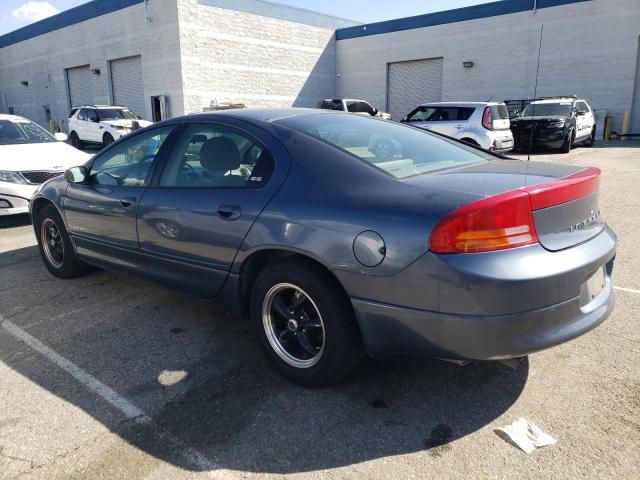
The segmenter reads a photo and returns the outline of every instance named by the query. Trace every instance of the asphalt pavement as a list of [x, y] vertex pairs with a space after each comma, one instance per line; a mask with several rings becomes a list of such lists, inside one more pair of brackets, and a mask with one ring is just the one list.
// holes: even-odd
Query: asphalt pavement
[[[640, 143], [620, 142], [576, 149], [567, 155], [535, 155], [533, 159], [602, 168], [601, 208], [620, 239], [613, 280], [618, 304], [612, 317], [596, 330], [572, 342], [518, 361], [473, 363], [464, 367], [433, 360], [401, 357], [383, 360], [366, 359], [354, 374], [332, 388], [311, 391], [292, 385], [272, 371], [260, 351], [251, 325], [210, 305], [135, 279], [99, 270], [68, 282], [53, 278], [42, 265], [28, 218], [0, 219], [0, 478], [68, 479], [295, 478], [299, 479], [522, 478], [640, 478], [640, 249]], [[523, 416], [559, 440], [557, 444], [527, 455], [499, 437], [494, 430]]]

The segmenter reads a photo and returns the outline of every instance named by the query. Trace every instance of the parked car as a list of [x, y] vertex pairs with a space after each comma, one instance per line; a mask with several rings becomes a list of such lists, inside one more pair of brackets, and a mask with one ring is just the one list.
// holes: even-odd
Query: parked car
[[516, 149], [542, 148], [559, 149], [563, 153], [568, 153], [574, 145], [581, 142], [588, 146], [592, 146], [596, 136], [596, 126], [594, 114], [592, 109], [586, 100], [575, 97], [556, 97], [537, 100], [531, 103], [510, 123], [514, 136]]
[[78, 151], [65, 143], [67, 136], [62, 133], [51, 134], [43, 128], [27, 119], [17, 116], [0, 114], [0, 216], [4, 216], [28, 213], [29, 202], [38, 186], [50, 179], [60, 175], [69, 167], [83, 163], [90, 159], [89, 155]]
[[83, 149], [85, 145], [94, 144], [105, 146], [137, 129], [149, 126], [153, 122], [146, 121], [126, 107], [120, 106], [96, 105], [87, 105], [71, 109], [68, 121], [70, 143], [78, 149]]
[[[598, 206], [599, 169], [507, 159], [436, 134], [379, 119], [319, 110], [246, 110], [191, 115], [169, 120], [132, 134], [98, 153], [88, 165], [70, 169], [67, 174], [42, 186], [31, 203], [31, 214], [44, 264], [56, 277], [69, 278], [82, 274], [88, 264], [139, 276], [191, 295], [219, 302], [229, 311], [249, 317], [256, 325], [261, 346], [278, 371], [301, 385], [318, 386], [338, 381], [358, 364], [364, 350], [374, 356], [399, 353], [428, 355], [451, 360], [481, 360], [519, 357], [568, 341], [598, 326], [611, 312], [615, 303], [610, 280], [617, 243]], [[370, 137], [387, 138], [399, 146], [392, 157], [382, 161], [370, 151]]]
[[514, 140], [510, 127], [509, 114], [505, 104], [497, 102], [436, 102], [421, 105], [406, 116], [401, 122], [420, 128], [437, 132], [490, 151], [503, 153], [511, 151], [514, 145]]
[[391, 115], [386, 112], [382, 112], [368, 102], [363, 100], [353, 99], [326, 99], [318, 101], [317, 108], [321, 109], [339, 111], [353, 113], [363, 115], [368, 115], [374, 117], [378, 117], [387, 120], [391, 120]]

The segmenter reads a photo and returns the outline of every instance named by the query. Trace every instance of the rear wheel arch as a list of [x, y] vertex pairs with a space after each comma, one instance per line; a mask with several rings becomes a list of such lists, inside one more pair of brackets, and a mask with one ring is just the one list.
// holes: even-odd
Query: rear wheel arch
[[479, 148], [480, 144], [477, 141], [472, 138], [468, 137], [463, 137], [465, 138], [460, 139], [461, 142], [469, 144], [473, 146], [478, 146]]
[[239, 276], [240, 282], [239, 295], [240, 305], [242, 305], [242, 313], [245, 318], [249, 317], [248, 305], [252, 290], [256, 280], [260, 273], [268, 267], [277, 263], [292, 262], [304, 264], [318, 273], [327, 281], [331, 283], [339, 289], [350, 303], [349, 297], [346, 290], [338, 279], [329, 268], [319, 261], [309, 255], [295, 251], [277, 248], [270, 248], [257, 251], [249, 255], [242, 263]]

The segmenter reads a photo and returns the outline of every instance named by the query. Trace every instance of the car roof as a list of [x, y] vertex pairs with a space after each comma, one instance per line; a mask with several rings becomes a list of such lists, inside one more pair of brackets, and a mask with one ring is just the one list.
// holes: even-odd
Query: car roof
[[583, 100], [578, 98], [570, 97], [559, 97], [557, 98], [547, 99], [537, 100], [533, 102], [530, 103], [535, 104], [546, 104], [565, 103], [577, 101], [585, 101]]
[[77, 109], [84, 108], [88, 108], [103, 109], [107, 108], [112, 109], [122, 109], [127, 108], [129, 107], [118, 105], [81, 105], [79, 106], [74, 106], [73, 108]]
[[14, 122], [19, 121], [31, 121], [28, 119], [20, 116], [5, 114], [0, 114], [0, 120], [6, 120]]
[[461, 107], [473, 107], [493, 105], [498, 105], [504, 103], [502, 102], [456, 102], [451, 101], [447, 102], [430, 102], [419, 105], [422, 107], [427, 106], [440, 106]]
[[273, 122], [281, 119], [299, 116], [319, 114], [319, 115], [336, 114], [340, 115], [345, 113], [328, 110], [309, 108], [286, 108], [282, 109], [234, 109], [211, 112], [194, 113], [187, 116], [178, 117], [178, 121], [191, 118], [205, 119], [209, 118], [213, 119], [223, 117], [235, 118], [243, 120], [249, 120], [261, 122]]

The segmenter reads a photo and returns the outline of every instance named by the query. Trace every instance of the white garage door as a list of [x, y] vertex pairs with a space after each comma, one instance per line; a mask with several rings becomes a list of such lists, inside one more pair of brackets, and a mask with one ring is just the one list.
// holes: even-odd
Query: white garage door
[[146, 117], [142, 70], [142, 62], [139, 56], [111, 61], [111, 72], [114, 104], [126, 106], [139, 115]]
[[441, 101], [442, 97], [443, 58], [428, 59], [393, 63], [388, 64], [388, 110], [394, 120], [400, 120], [420, 104], [428, 102]]
[[90, 67], [87, 65], [85, 66], [67, 69], [68, 88], [69, 88], [70, 103], [72, 107], [89, 104], [93, 104], [94, 100], [91, 85], [91, 78]]
[[637, 61], [636, 67], [635, 86], [634, 91], [632, 108], [631, 115], [631, 120], [630, 124], [629, 133], [634, 134], [640, 134], [640, 41], [639, 41]]

